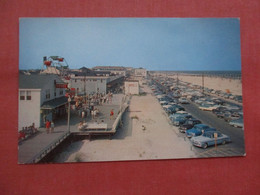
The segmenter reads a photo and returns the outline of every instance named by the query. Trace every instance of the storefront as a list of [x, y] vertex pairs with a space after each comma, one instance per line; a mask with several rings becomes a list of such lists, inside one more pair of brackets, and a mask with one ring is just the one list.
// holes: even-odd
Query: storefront
[[43, 127], [46, 121], [46, 120], [53, 121], [61, 120], [61, 119], [65, 118], [66, 114], [66, 105], [68, 101], [67, 99], [68, 98], [63, 96], [63, 97], [58, 98], [45, 102], [42, 104], [40, 114], [41, 112], [41, 126]]

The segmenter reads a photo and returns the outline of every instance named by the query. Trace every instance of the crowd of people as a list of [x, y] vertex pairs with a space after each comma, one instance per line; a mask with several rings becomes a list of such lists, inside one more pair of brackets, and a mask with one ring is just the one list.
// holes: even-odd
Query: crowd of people
[[96, 105], [111, 104], [112, 102], [113, 94], [110, 92], [106, 94], [104, 93], [95, 93], [83, 96], [74, 96], [75, 104], [76, 109], [80, 108], [84, 105], [88, 105], [89, 108], [92, 105]]
[[19, 131], [18, 136], [18, 141], [20, 141], [30, 137], [38, 132], [38, 130], [39, 129], [35, 128], [35, 124], [33, 122], [31, 126], [23, 127], [22, 130]]

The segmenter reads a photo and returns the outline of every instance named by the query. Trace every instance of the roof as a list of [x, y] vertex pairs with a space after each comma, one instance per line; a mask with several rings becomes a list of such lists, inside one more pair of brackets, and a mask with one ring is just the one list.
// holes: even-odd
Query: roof
[[81, 71], [69, 71], [70, 75], [71, 73], [74, 74], [76, 75], [74, 76], [95, 76], [96, 75], [94, 71], [85, 67], [83, 67], [79, 69]]
[[41, 89], [46, 85], [49, 83], [54, 81], [55, 80], [59, 83], [64, 83], [57, 75], [51, 74], [33, 75], [27, 75], [19, 74], [19, 89]]
[[66, 104], [68, 102], [68, 98], [64, 96], [59, 98], [53, 99], [51, 100], [43, 103], [41, 107], [41, 109], [53, 109]]
[[96, 66], [91, 69], [95, 70], [99, 69], [102, 70], [126, 70], [126, 68], [122, 66]]

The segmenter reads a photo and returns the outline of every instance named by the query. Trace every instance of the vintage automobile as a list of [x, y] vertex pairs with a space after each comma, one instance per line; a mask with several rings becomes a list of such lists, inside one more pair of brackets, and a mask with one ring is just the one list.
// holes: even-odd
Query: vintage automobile
[[199, 107], [199, 109], [206, 111], [211, 111], [217, 108], [218, 106], [219, 108], [219, 105], [215, 105], [202, 103]]
[[231, 125], [231, 126], [243, 128], [244, 127], [244, 123], [243, 118], [238, 118], [240, 119], [232, 120], [228, 123]]
[[186, 119], [185, 123], [180, 125], [179, 130], [181, 133], [185, 133], [187, 129], [190, 129], [194, 127], [194, 125], [199, 124], [201, 124], [201, 121], [197, 119], [193, 118], [191, 118], [187, 120]]
[[[217, 144], [225, 144], [232, 141], [231, 140], [230, 137], [226, 135], [221, 133], [218, 131], [206, 131], [203, 135], [191, 138], [191, 141], [194, 146], [200, 147], [205, 149], [206, 148], [209, 146], [211, 146]], [[215, 135], [217, 137], [214, 137], [214, 133]]]
[[204, 124], [196, 124], [198, 125], [193, 125], [195, 126], [191, 129], [186, 130], [186, 131], [185, 133], [188, 138], [191, 138], [192, 137], [201, 135], [203, 132], [208, 131], [206, 130], [210, 128], [208, 125]]
[[179, 103], [184, 104], [189, 104], [189, 101], [185, 98], [180, 98], [179, 101]]
[[186, 123], [184, 122], [193, 116], [189, 114], [182, 114], [176, 117], [171, 118], [172, 124], [176, 126], [179, 126], [181, 124]]

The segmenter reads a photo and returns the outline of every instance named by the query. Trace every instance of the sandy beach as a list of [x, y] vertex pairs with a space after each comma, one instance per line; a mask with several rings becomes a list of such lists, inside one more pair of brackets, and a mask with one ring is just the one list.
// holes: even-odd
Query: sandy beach
[[[204, 86], [211, 89], [224, 91], [225, 92], [230, 91], [231, 94], [236, 95], [242, 95], [242, 85], [241, 80], [237, 79], [232, 79], [216, 77], [209, 77], [205, 76], [204, 79]], [[182, 75], [178, 75], [179, 80], [182, 81], [191, 83], [195, 85], [199, 85], [202, 86], [202, 77], [200, 76], [194, 76]], [[178, 77], [176, 76], [168, 76], [175, 79]]]
[[99, 138], [89, 141], [90, 140], [85, 140], [73, 143], [70, 147], [66, 149], [66, 152], [61, 153], [57, 159], [56, 157], [56, 162], [71, 162], [106, 161], [136, 160], [157, 159], [165, 159], [188, 158], [196, 157], [191, 148], [190, 142], [185, 140], [177, 135], [178, 129], [168, 123], [167, 118], [162, 108], [155, 97], [150, 94], [151, 92], [149, 88], [145, 85], [142, 90], [149, 93], [145, 96], [132, 96], [130, 103], [129, 111], [125, 113], [123, 127], [119, 129], [116, 135], [111, 140]]

